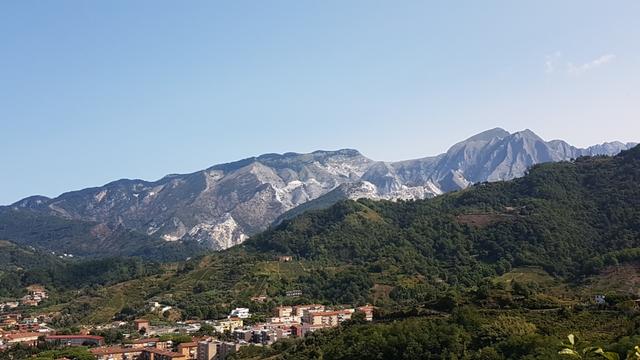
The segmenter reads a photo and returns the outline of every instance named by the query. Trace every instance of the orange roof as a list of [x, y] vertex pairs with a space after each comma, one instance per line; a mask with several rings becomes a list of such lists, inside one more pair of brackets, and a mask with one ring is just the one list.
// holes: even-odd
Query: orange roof
[[172, 351], [154, 348], [146, 348], [141, 351], [146, 352], [147, 352], [165, 356], [174, 357], [184, 357], [185, 355], [181, 353], [177, 353]]
[[324, 312], [312, 312], [308, 314], [311, 316], [331, 316], [338, 315], [344, 312], [340, 311], [326, 311]]
[[114, 347], [108, 347], [104, 348], [96, 348], [88, 350], [93, 354], [96, 355], [100, 355], [117, 354], [141, 352], [141, 348], [134, 348]]
[[158, 342], [161, 340], [158, 338], [146, 338], [142, 339], [138, 339], [133, 341], [132, 343], [136, 344], [140, 344], [152, 342]]
[[148, 320], [140, 319], [136, 319], [135, 321], [134, 319], [134, 323], [142, 323], [146, 322], [146, 323], [150, 322]]
[[50, 335], [45, 337], [48, 340], [55, 340], [76, 339], [88, 339], [100, 341], [104, 340], [104, 338], [100, 336], [88, 335]]
[[42, 334], [35, 332], [25, 332], [21, 333], [13, 333], [5, 334], [5, 338], [12, 340], [15, 340], [25, 338], [39, 337]]
[[305, 324], [301, 327], [304, 329], [320, 329], [327, 328], [330, 326], [323, 324], [312, 325], [308, 324]]
[[197, 346], [197, 343], [195, 342], [187, 342], [185, 343], [181, 343], [177, 346], [180, 348], [181, 347], [193, 347]]

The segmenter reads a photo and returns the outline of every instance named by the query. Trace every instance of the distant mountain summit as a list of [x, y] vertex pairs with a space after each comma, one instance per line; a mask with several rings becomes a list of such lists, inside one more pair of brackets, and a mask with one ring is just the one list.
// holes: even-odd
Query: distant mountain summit
[[[196, 242], [213, 249], [224, 249], [243, 242], [249, 236], [265, 229], [274, 222], [306, 210], [328, 206], [344, 198], [401, 199], [418, 199], [431, 197], [450, 191], [459, 190], [477, 182], [507, 180], [522, 176], [530, 166], [539, 163], [567, 160], [587, 155], [614, 155], [635, 145], [612, 142], [581, 149], [572, 146], [561, 140], [545, 141], [530, 130], [510, 133], [498, 127], [478, 134], [452, 146], [446, 153], [426, 158], [396, 162], [382, 162], [369, 159], [356, 150], [318, 151], [308, 154], [289, 153], [281, 154], [267, 154], [230, 163], [218, 165], [191, 174], [169, 175], [155, 182], [123, 179], [98, 187], [65, 193], [53, 199], [36, 195], [22, 200], [0, 211], [26, 211], [78, 221], [86, 221], [103, 225], [102, 229], [130, 229], [171, 242]], [[72, 246], [64, 251], [74, 252]]]

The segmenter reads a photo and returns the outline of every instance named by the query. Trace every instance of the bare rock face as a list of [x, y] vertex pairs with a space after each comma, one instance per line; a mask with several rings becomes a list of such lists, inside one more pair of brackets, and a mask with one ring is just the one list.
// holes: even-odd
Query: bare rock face
[[373, 162], [354, 150], [341, 150], [332, 152], [320, 151], [309, 154], [270, 154], [233, 163], [214, 166], [206, 170], [184, 175], [171, 175], [152, 183], [140, 180], [119, 180], [98, 188], [92, 188], [66, 193], [54, 199], [39, 198], [28, 198], [11, 206], [20, 208], [28, 208], [67, 218], [97, 222], [105, 225], [100, 228], [122, 226], [160, 237], [167, 241], [196, 241], [215, 249], [224, 249], [242, 242], [250, 235], [264, 229], [282, 213], [328, 192], [341, 184], [359, 179]]
[[531, 165], [544, 162], [566, 160], [586, 155], [613, 155], [634, 145], [615, 142], [579, 149], [559, 140], [546, 142], [529, 130], [511, 134], [501, 129], [493, 129], [474, 136], [453, 146], [444, 154], [420, 159], [397, 162], [376, 162], [365, 157], [355, 150], [319, 151], [308, 154], [268, 154], [231, 163], [218, 165], [194, 173], [182, 175], [169, 175], [155, 182], [123, 179], [103, 186], [65, 193], [56, 198], [32, 197], [20, 201], [10, 206], [75, 220], [90, 221], [100, 224], [92, 230], [98, 235], [110, 233], [110, 229], [123, 228], [133, 229], [169, 241], [194, 241], [214, 249], [224, 249], [238, 244], [286, 216], [310, 209], [327, 206], [342, 199], [366, 198], [395, 200], [421, 199], [464, 188], [476, 182], [506, 180], [522, 176]]

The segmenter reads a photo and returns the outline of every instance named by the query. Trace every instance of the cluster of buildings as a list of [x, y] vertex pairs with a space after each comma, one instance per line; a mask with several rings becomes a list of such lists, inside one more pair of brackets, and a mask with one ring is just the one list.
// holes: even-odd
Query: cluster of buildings
[[243, 326], [237, 322], [232, 330], [233, 337], [241, 344], [249, 343], [265, 345], [271, 344], [279, 339], [293, 336], [296, 337], [301, 337], [309, 333], [320, 329], [336, 327], [343, 321], [350, 320], [353, 314], [357, 311], [363, 312], [367, 321], [373, 321], [373, 306], [365, 306], [357, 308], [329, 309], [323, 305], [315, 304], [308, 305], [282, 306], [276, 308], [274, 316], [263, 323], [254, 324], [253, 326]]
[[19, 313], [8, 313], [0, 315], [0, 350], [14, 344], [20, 343], [28, 345], [35, 344], [40, 336], [45, 336], [53, 331], [48, 327], [45, 321], [49, 321], [45, 316], [35, 317], [24, 317]]
[[26, 306], [36, 306], [40, 304], [44, 300], [48, 298], [48, 295], [44, 287], [39, 285], [32, 285], [27, 288], [28, 294], [21, 298], [20, 301], [21, 305]]
[[373, 317], [373, 306], [366, 306], [355, 308], [329, 308], [319, 304], [284, 306], [277, 307], [272, 317], [263, 322], [245, 326], [245, 320], [252, 317], [248, 308], [235, 308], [226, 319], [214, 321], [206, 321], [217, 333], [228, 334], [222, 338], [230, 341], [224, 341], [211, 337], [191, 337], [191, 341], [178, 344], [154, 336], [164, 333], [191, 333], [189, 326], [196, 330], [200, 329], [202, 323], [186, 324], [179, 329], [174, 326], [163, 329], [152, 327], [148, 320], [140, 319], [133, 321], [135, 332], [148, 336], [120, 346], [106, 346], [103, 337], [85, 334], [63, 335], [54, 334], [40, 318], [23, 318], [18, 314], [9, 314], [0, 316], [3, 327], [10, 330], [0, 330], [0, 350], [18, 343], [32, 347], [44, 341], [63, 346], [89, 346], [96, 360], [223, 360], [230, 354], [238, 351], [240, 347], [252, 344], [259, 345], [269, 345], [280, 339], [290, 337], [301, 337], [316, 330], [335, 327], [344, 321], [350, 320], [356, 311], [364, 313], [365, 319], [371, 321]]
[[[142, 333], [148, 336], [156, 336], [168, 334], [183, 333], [192, 333], [200, 330], [201, 324], [199, 321], [176, 322], [169, 325], [158, 325], [152, 326], [148, 320], [142, 319], [134, 320], [134, 328], [138, 333]], [[112, 324], [110, 328], [117, 328], [126, 324], [126, 323], [117, 322]]]
[[48, 298], [48, 295], [44, 287], [37, 285], [32, 285], [26, 288], [28, 293], [25, 296], [18, 300], [12, 301], [8, 301], [0, 304], [0, 312], [5, 311], [9, 311], [16, 308], [21, 305], [24, 306], [37, 306], [44, 300]]
[[0, 312], [7, 311], [9, 311], [18, 307], [19, 306], [19, 302], [17, 301], [7, 301], [9, 302], [0, 303]]
[[204, 338], [192, 338], [192, 342], [186, 342], [177, 344], [173, 344], [171, 340], [164, 341], [159, 338], [150, 338], [140, 339], [124, 346], [104, 347], [97, 347], [90, 350], [97, 360], [209, 360], [224, 360], [228, 355], [238, 351], [241, 345], [234, 342], [219, 341], [208, 337]]
[[44, 333], [32, 331], [22, 331], [20, 332], [7, 332], [0, 334], [0, 350], [17, 344], [20, 344], [26, 346], [36, 346], [38, 342], [42, 341], [63, 346], [100, 346], [104, 345], [104, 338], [99, 336], [85, 335], [48, 335]]

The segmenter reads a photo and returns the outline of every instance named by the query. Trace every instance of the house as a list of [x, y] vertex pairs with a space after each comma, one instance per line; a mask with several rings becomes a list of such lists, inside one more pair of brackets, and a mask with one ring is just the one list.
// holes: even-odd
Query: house
[[24, 321], [16, 325], [17, 329], [21, 332], [25, 332], [29, 331], [38, 332], [40, 331], [40, 325], [37, 323], [32, 322], [28, 321]]
[[16, 333], [9, 333], [4, 335], [4, 340], [7, 345], [11, 345], [19, 343], [26, 346], [33, 346], [37, 345], [38, 339], [41, 335], [40, 333], [36, 332], [20, 332]]
[[370, 305], [365, 305], [367, 306], [358, 307], [357, 310], [364, 313], [365, 315], [365, 320], [368, 321], [373, 321], [373, 319], [374, 307]]
[[217, 353], [217, 344], [212, 341], [202, 341], [198, 343], [197, 352], [197, 360], [215, 360]]
[[181, 353], [175, 352], [168, 350], [152, 348], [144, 348], [141, 352], [139, 359], [142, 360], [187, 360], [188, 358], [187, 356]]
[[25, 306], [37, 306], [39, 303], [39, 301], [35, 299], [28, 295], [27, 295], [22, 298], [21, 299], [21, 304]]
[[28, 292], [28, 294], [34, 297], [40, 298], [42, 300], [48, 298], [48, 295], [44, 287], [40, 285], [31, 285], [26, 288]]
[[134, 320], [135, 329], [138, 331], [140, 331], [144, 329], [144, 331], [148, 331], [150, 327], [150, 324], [148, 320], [142, 319], [136, 319], [138, 320]]
[[596, 295], [594, 298], [595, 304], [598, 305], [607, 305], [607, 303], [605, 299], [605, 295]]
[[251, 341], [252, 342], [256, 344], [270, 345], [271, 344], [277, 340], [277, 335], [276, 331], [268, 329], [263, 329], [261, 330], [257, 330], [253, 331], [253, 335]]
[[238, 344], [231, 342], [217, 342], [216, 347], [217, 347], [216, 352], [217, 350], [217, 358], [215, 359], [226, 359], [229, 355], [234, 353], [237, 352], [240, 348], [240, 344]]
[[153, 347], [161, 349], [165, 349], [170, 348], [170, 341], [162, 341], [158, 338], [144, 338], [142, 339], [138, 339], [133, 341], [131, 345], [132, 347], [136, 348]]
[[197, 357], [198, 344], [195, 342], [188, 342], [186, 343], [180, 343], [177, 348], [177, 352], [182, 354], [186, 356], [187, 359], [196, 359]]
[[5, 327], [9, 327], [14, 326], [18, 324], [18, 319], [11, 317], [8, 316], [3, 319], [1, 324], [0, 325], [0, 326]]
[[218, 332], [222, 333], [225, 332], [230, 332], [238, 328], [242, 328], [243, 324], [243, 320], [239, 318], [230, 317], [230, 318], [223, 320], [218, 321], [218, 323], [216, 327], [214, 324], [214, 329]]
[[250, 301], [251, 300], [253, 302], [258, 302], [263, 303], [267, 301], [268, 299], [268, 297], [264, 295], [260, 295], [260, 296], [251, 297]]
[[283, 256], [278, 256], [278, 261], [283, 262], [288, 262], [292, 261], [292, 256], [288, 256], [287, 255]]
[[11, 301], [9, 302], [5, 302], [4, 304], [0, 304], [0, 308], [5, 309], [14, 309], [18, 307], [19, 306], [19, 302], [15, 301]]
[[291, 306], [279, 306], [278, 308], [277, 306], [275, 313], [276, 317], [291, 317], [293, 313], [293, 307]]
[[50, 335], [45, 337], [45, 341], [52, 343], [58, 343], [67, 346], [104, 346], [104, 338], [100, 336], [86, 335]]
[[342, 313], [338, 311], [307, 311], [303, 317], [303, 324], [308, 324], [313, 326], [322, 325], [326, 327], [333, 327], [339, 325], [339, 315]]
[[325, 325], [316, 325], [306, 324], [302, 324], [301, 326], [300, 333], [301, 334], [297, 336], [303, 336], [311, 332], [318, 330], [327, 328], [327, 326]]
[[252, 338], [253, 334], [253, 330], [249, 329], [235, 329], [233, 332], [234, 339], [241, 341], [248, 342], [250, 342]]
[[251, 316], [248, 308], [237, 308], [233, 310], [232, 310], [229, 317], [235, 317], [243, 319], [249, 318]]
[[300, 322], [300, 316], [296, 316], [294, 311], [294, 307], [290, 306], [280, 306], [275, 309], [275, 317], [269, 319], [270, 322], [289, 323], [296, 322]]
[[297, 297], [302, 296], [302, 291], [300, 290], [289, 290], [291, 291], [286, 291], [286, 296], [289, 297]]
[[102, 347], [100, 348], [95, 348], [88, 350], [93, 354], [97, 360], [133, 360], [138, 358], [141, 354], [141, 350], [137, 348], [113, 347]]
[[290, 329], [290, 335], [292, 336], [299, 337], [303, 336], [303, 332], [302, 325], [300, 324], [293, 324]]
[[299, 305], [295, 307], [295, 316], [299, 317], [303, 317], [307, 311], [322, 311], [326, 310], [324, 305], [316, 304], [310, 304], [308, 305]]

